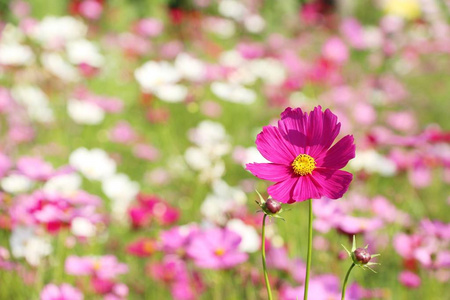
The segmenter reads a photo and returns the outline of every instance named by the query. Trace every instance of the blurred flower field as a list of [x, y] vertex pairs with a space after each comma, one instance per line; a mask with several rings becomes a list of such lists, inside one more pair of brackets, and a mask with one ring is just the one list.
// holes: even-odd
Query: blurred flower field
[[[341, 299], [341, 285], [352, 260], [341, 244], [350, 249], [354, 235], [360, 248], [368, 244], [369, 253], [380, 253], [374, 273], [357, 267], [350, 276], [345, 299], [448, 299], [450, 292], [450, 118], [450, 0], [271, 1], [255, 0], [86, 0], [44, 1], [0, 0], [0, 299], [76, 300], [81, 299], [268, 299], [261, 260], [261, 228], [264, 216], [255, 200], [271, 197], [283, 203], [280, 218], [268, 217], [265, 226], [267, 268], [274, 298], [284, 300], [303, 299], [307, 251], [308, 205], [305, 198], [312, 198], [314, 232], [309, 300]], [[321, 139], [325, 150], [315, 158], [295, 152], [295, 160], [283, 161], [283, 139], [269, 140], [268, 131], [282, 132], [286, 114], [295, 120], [294, 111], [324, 116], [324, 132], [308, 132], [306, 139]], [[348, 172], [344, 183], [320, 176], [330, 151], [348, 158], [334, 164]], [[282, 171], [275, 173], [251, 163], [273, 163]], [[290, 191], [279, 188], [282, 180], [300, 182]], [[340, 130], [337, 147], [322, 141]], [[357, 155], [347, 163], [353, 151], [349, 135], [353, 136]], [[301, 185], [301, 177], [311, 178], [311, 186]], [[298, 134], [288, 141], [296, 150]], [[344, 184], [339, 193], [331, 189]]]

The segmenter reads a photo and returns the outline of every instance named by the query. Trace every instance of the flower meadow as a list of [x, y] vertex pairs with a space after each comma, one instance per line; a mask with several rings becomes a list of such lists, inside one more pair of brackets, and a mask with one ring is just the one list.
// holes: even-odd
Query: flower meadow
[[450, 292], [450, 119], [450, 2], [446, 0], [274, 1], [250, 0], [63, 0], [0, 0], [0, 299], [80, 300], [85, 299], [208, 299], [217, 300], [240, 299], [320, 300], [341, 299], [447, 299]]

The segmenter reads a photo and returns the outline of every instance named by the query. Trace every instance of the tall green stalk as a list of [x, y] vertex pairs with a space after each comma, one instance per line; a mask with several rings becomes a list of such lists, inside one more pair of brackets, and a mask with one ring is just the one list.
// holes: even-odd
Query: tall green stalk
[[350, 270], [348, 270], [343, 283], [342, 292], [341, 300], [345, 300], [345, 292], [348, 279], [349, 276], [351, 271], [355, 265], [355, 263], [352, 263], [351, 267], [348, 269]]
[[312, 249], [312, 221], [313, 217], [312, 210], [312, 199], [310, 199], [309, 201], [308, 199], [309, 205], [309, 213], [308, 242], [307, 262], [306, 273], [305, 281], [304, 296], [304, 300], [307, 300], [308, 296], [308, 290], [310, 274], [311, 263]]
[[262, 226], [262, 247], [261, 251], [262, 255], [262, 261], [264, 273], [265, 282], [267, 290], [268, 298], [270, 300], [272, 300], [272, 294], [270, 286], [270, 284], [268, 276], [266, 264], [265, 247], [265, 225], [267, 214], [264, 214]]

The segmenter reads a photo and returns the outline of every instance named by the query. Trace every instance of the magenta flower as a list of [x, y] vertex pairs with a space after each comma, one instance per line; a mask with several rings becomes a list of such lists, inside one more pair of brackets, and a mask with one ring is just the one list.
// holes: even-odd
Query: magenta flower
[[52, 165], [38, 157], [21, 157], [17, 162], [17, 170], [24, 175], [31, 179], [44, 181], [49, 179], [54, 174], [54, 170]]
[[128, 272], [128, 267], [125, 263], [120, 263], [115, 256], [111, 255], [107, 255], [99, 257], [89, 256], [80, 257], [72, 255], [66, 258], [65, 265], [65, 269], [66, 273], [73, 275], [81, 276], [86, 275], [91, 275], [97, 278], [104, 279], [112, 279], [119, 275], [124, 274]]
[[40, 299], [43, 300], [80, 300], [84, 299], [83, 295], [79, 290], [68, 284], [63, 284], [59, 286], [58, 286], [54, 284], [47, 284], [42, 290], [40, 294]]
[[166, 253], [175, 253], [179, 255], [183, 255], [187, 246], [190, 242], [193, 236], [194, 236], [198, 233], [200, 229], [195, 225], [186, 225], [182, 227], [174, 227], [169, 230], [161, 232], [160, 236], [162, 249]]
[[281, 118], [278, 122], [278, 127], [272, 126], [265, 126], [262, 132], [257, 136], [256, 143], [258, 149], [263, 156], [273, 163], [255, 163], [247, 164], [246, 168], [254, 175], [262, 179], [277, 182], [268, 188], [268, 193], [275, 199], [284, 203], [290, 203], [320, 198], [324, 196], [333, 199], [341, 198], [347, 190], [353, 177], [350, 173], [340, 170], [347, 164], [349, 160], [355, 157], [355, 148], [353, 136], [347, 135], [332, 146], [340, 130], [340, 126], [335, 115], [328, 109], [324, 113], [319, 105], [309, 115], [298, 108], [294, 109], [288, 108], [281, 114]]
[[416, 274], [410, 271], [403, 271], [399, 274], [398, 279], [400, 282], [400, 283], [409, 288], [416, 288], [420, 286], [421, 284], [421, 278]]
[[127, 252], [133, 255], [140, 257], [146, 257], [150, 256], [159, 250], [159, 246], [157, 242], [157, 241], [154, 240], [149, 238], [142, 238], [130, 243], [127, 247]]
[[249, 255], [239, 250], [239, 245], [241, 241], [241, 237], [237, 234], [227, 229], [214, 228], [205, 231], [194, 236], [190, 244], [187, 249], [187, 254], [194, 259], [196, 265], [202, 268], [215, 269], [223, 269], [230, 268], [247, 260]]

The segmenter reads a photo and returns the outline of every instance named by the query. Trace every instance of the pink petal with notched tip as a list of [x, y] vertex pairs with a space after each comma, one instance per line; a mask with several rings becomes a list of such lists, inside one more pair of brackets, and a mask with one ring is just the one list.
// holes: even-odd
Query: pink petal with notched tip
[[277, 182], [283, 181], [287, 179], [291, 176], [292, 171], [292, 167], [290, 165], [286, 165], [269, 163], [252, 163], [246, 165], [246, 169], [252, 173], [255, 176], [261, 179]]
[[321, 189], [323, 195], [331, 199], [338, 199], [342, 197], [344, 193], [348, 190], [349, 185], [353, 178], [352, 174], [345, 171], [328, 169], [324, 168], [316, 168], [313, 172], [313, 176], [314, 180]]
[[307, 175], [299, 178], [299, 180], [296, 186], [294, 186], [293, 197], [292, 195], [293, 200], [298, 201], [298, 202], [305, 201], [311, 199], [319, 199], [321, 198], [321, 194], [319, 188], [314, 182], [312, 175]]
[[343, 138], [337, 142], [334, 146], [329, 149], [324, 156], [316, 160], [317, 166], [332, 169], [339, 169], [343, 168], [347, 164], [349, 160], [355, 158], [355, 149], [354, 140], [353, 136], [349, 135]]
[[269, 187], [267, 191], [268, 191], [269, 195], [273, 197], [276, 200], [283, 203], [289, 203], [293, 202], [292, 196], [294, 187], [298, 182], [299, 178], [297, 177], [291, 177], [283, 181], [277, 183]]
[[294, 160], [296, 156], [293, 148], [281, 135], [277, 127], [271, 126], [264, 126], [262, 132], [257, 136], [256, 143], [257, 148], [262, 155], [268, 160], [274, 163], [285, 164], [290, 164]]

